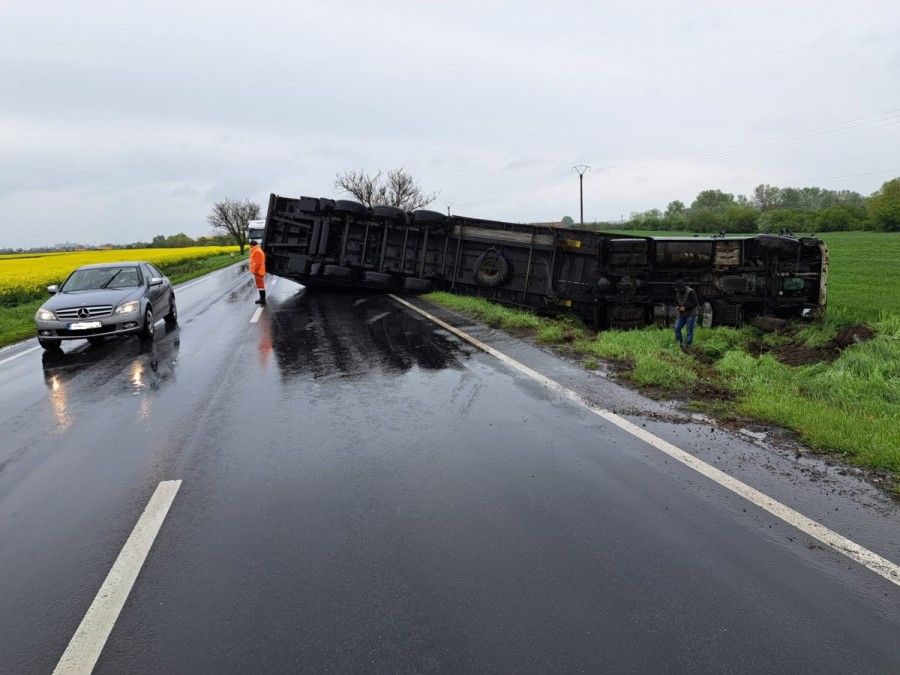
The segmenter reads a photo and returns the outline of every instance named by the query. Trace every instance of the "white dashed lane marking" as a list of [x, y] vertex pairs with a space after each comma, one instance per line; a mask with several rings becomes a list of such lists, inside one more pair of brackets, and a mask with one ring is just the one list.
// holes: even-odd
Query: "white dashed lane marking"
[[69, 675], [91, 673], [168, 512], [181, 485], [181, 480], [160, 482], [146, 507], [56, 667], [53, 673]]

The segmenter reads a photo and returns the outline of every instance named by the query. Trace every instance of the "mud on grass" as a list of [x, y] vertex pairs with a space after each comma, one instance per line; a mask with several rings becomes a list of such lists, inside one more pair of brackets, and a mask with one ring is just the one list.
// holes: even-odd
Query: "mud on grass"
[[[758, 357], [765, 353], [769, 353], [780, 362], [789, 366], [797, 366], [810, 365], [818, 363], [831, 363], [838, 359], [846, 348], [874, 339], [876, 335], [875, 331], [867, 325], [857, 323], [840, 329], [836, 335], [822, 345], [813, 346], [794, 340], [770, 350], [764, 342], [753, 341], [747, 350], [752, 354]], [[793, 330], [793, 336], [799, 335], [799, 331]]]
[[[723, 403], [736, 400], [736, 393], [723, 380], [714, 367], [716, 360], [700, 350], [687, 348], [686, 353], [694, 358], [686, 361], [696, 377], [688, 381], [684, 379], [673, 386], [662, 386], [658, 384], [644, 384], [636, 386], [642, 394], [657, 400], [669, 400], [673, 398], [692, 401], [697, 409], [713, 412], [720, 410]], [[633, 359], [615, 359], [609, 362], [610, 372], [627, 381], [631, 381], [630, 373], [634, 371], [636, 363]], [[670, 361], [675, 360], [667, 354], [661, 354], [660, 359]], [[681, 366], [686, 363], [682, 359]]]

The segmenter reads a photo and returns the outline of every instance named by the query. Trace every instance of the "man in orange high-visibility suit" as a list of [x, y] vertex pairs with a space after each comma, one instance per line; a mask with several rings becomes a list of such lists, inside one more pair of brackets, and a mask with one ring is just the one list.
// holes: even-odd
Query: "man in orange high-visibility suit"
[[264, 281], [265, 271], [265, 256], [264, 252], [259, 244], [256, 240], [250, 240], [249, 272], [254, 276], [256, 287], [259, 292], [259, 298], [255, 304], [266, 305], [266, 294]]

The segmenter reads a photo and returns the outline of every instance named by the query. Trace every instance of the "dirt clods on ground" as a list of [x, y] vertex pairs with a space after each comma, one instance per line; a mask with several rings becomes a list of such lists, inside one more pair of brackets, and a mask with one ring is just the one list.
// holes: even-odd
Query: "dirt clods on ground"
[[800, 344], [788, 344], [773, 351], [773, 356], [784, 364], [792, 366], [808, 365], [818, 363], [830, 363], [838, 358], [843, 350], [848, 347], [871, 339], [875, 337], [874, 331], [864, 324], [856, 324], [842, 328], [833, 339], [819, 347], [811, 347]]
[[842, 328], [834, 339], [834, 341], [841, 349], [863, 342], [873, 339], [875, 335], [874, 331], [865, 324], [856, 324]]

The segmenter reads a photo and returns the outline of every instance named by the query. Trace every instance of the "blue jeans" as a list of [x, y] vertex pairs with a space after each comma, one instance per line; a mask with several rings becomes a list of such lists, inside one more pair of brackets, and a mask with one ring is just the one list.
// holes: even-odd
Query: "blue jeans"
[[679, 314], [674, 327], [676, 340], [680, 345], [682, 342], [682, 328], [687, 326], [686, 345], [691, 346], [692, 344], [695, 325], [697, 317], [695, 316], [680, 316]]

